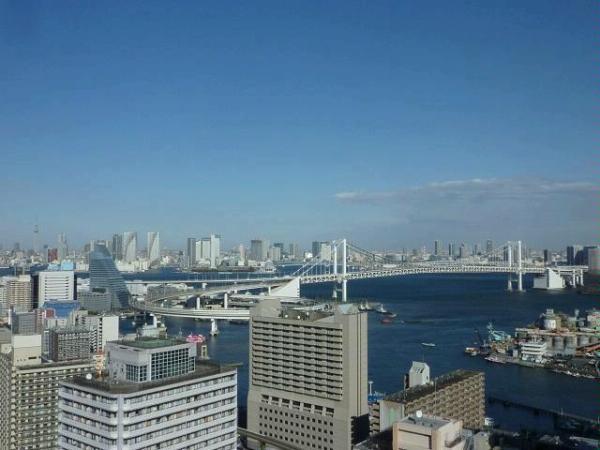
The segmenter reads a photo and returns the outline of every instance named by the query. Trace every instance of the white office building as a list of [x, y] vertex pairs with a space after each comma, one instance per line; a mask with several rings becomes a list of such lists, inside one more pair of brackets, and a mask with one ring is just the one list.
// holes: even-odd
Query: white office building
[[37, 273], [34, 277], [34, 288], [38, 292], [34, 292], [34, 296], [37, 301], [37, 307], [42, 307], [46, 301], [53, 300], [73, 300], [75, 297], [75, 276], [74, 271], [63, 271], [58, 270], [54, 271], [42, 271]]
[[123, 235], [123, 252], [122, 250], [123, 257], [126, 262], [132, 262], [136, 259], [137, 253], [137, 232], [124, 232]]
[[235, 368], [196, 359], [196, 344], [168, 339], [140, 339], [133, 341], [107, 344], [109, 376], [76, 377], [70, 382], [61, 383], [59, 394], [59, 415], [58, 446], [59, 450], [75, 450], [83, 448], [103, 450], [166, 449], [189, 450], [235, 450], [237, 441], [237, 374]]
[[147, 232], [147, 258], [150, 266], [160, 263], [160, 237], [159, 232]]

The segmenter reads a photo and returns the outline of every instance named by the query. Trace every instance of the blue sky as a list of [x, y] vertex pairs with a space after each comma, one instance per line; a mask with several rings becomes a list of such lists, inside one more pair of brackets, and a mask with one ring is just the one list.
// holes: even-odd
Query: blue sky
[[308, 244], [309, 240], [345, 237], [371, 248], [390, 249], [431, 244], [431, 240], [478, 242], [490, 237], [498, 241], [520, 238], [536, 246], [562, 247], [569, 242], [598, 242], [598, 173], [599, 7], [597, 1], [546, 1], [446, 2], [442, 1], [314, 2], [179, 2], [0, 1], [0, 128], [2, 208], [0, 242], [30, 244], [36, 216], [45, 242], [54, 243], [56, 233], [64, 231], [75, 244], [126, 230], [160, 230], [164, 246], [183, 247], [184, 237], [220, 232], [228, 245], [258, 237]]

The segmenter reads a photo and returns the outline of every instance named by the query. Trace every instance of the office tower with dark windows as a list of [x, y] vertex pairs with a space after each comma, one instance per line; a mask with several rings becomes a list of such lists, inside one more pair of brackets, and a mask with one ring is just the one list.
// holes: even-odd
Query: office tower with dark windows
[[89, 274], [90, 272], [90, 289], [104, 289], [111, 294], [111, 307], [114, 309], [126, 308], [129, 304], [130, 295], [123, 278], [121, 274], [116, 267], [112, 258], [106, 247], [101, 246], [97, 246], [95, 251], [90, 253]]
[[160, 262], [160, 237], [159, 232], [147, 232], [147, 258], [150, 266], [157, 266]]
[[194, 266], [196, 262], [196, 238], [190, 237], [191, 238], [187, 238], [186, 243], [186, 254], [185, 252], [187, 267], [189, 268]]
[[235, 450], [237, 445], [237, 373], [234, 367], [196, 359], [196, 345], [185, 341], [170, 339], [139, 339], [135, 341], [113, 342], [106, 344], [108, 373], [103, 375], [75, 377], [72, 381], [62, 383], [60, 389], [58, 444], [59, 450], [73, 450], [81, 448], [92, 448], [102, 450], [119, 449]]
[[[361, 312], [352, 304], [337, 305], [330, 310], [304, 310], [282, 305], [278, 299], [265, 299], [252, 309], [250, 325], [250, 382], [248, 396], [248, 427], [250, 431], [298, 448], [332, 450], [345, 450], [367, 437], [369, 430], [367, 395], [367, 314]], [[254, 448], [258, 448], [260, 442], [253, 442]]]
[[128, 231], [123, 233], [123, 257], [124, 261], [128, 262], [132, 262], [136, 260], [137, 256], [137, 232]]
[[250, 259], [256, 261], [265, 261], [268, 257], [269, 241], [257, 239], [253, 239], [255, 240], [251, 240], [250, 253]]
[[22, 450], [26, 449], [47, 450], [55, 450], [57, 446], [58, 408], [58, 383], [79, 374], [84, 375], [94, 371], [93, 360], [75, 360], [55, 363], [42, 361], [42, 339], [40, 334], [34, 335], [13, 335], [10, 343], [1, 344], [0, 361], [0, 450]]
[[123, 260], [123, 238], [122, 234], [113, 234], [111, 245], [111, 252], [113, 259], [120, 261]]
[[451, 260], [455, 255], [454, 243], [453, 245], [453, 243], [449, 243], [448, 246], [448, 255]]
[[435, 240], [434, 243], [434, 256], [440, 256], [441, 247], [440, 246], [440, 242], [439, 240]]

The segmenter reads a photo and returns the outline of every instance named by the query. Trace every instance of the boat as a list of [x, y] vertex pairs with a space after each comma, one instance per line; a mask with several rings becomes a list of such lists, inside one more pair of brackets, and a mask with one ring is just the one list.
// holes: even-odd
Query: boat
[[433, 343], [422, 342], [421, 344], [422, 346], [431, 347], [436, 347], [436, 345], [437, 344]]
[[384, 313], [384, 315], [390, 318], [396, 318], [398, 314], [391, 312], [387, 311], [389, 312]]
[[466, 354], [470, 356], [476, 356], [480, 353], [479, 352], [476, 347], [466, 347], [464, 351], [465, 353]]
[[377, 313], [384, 314], [388, 313], [388, 312], [381, 303], [377, 308], [376, 311]]
[[485, 358], [485, 360], [490, 362], [502, 364], [506, 364], [506, 361], [505, 361], [501, 359], [496, 356], [489, 356]]
[[385, 318], [380, 319], [380, 323], [385, 325], [394, 323], [393, 322], [393, 319], [392, 319], [388, 317], [383, 317]]
[[211, 326], [210, 335], [213, 336], [217, 336], [220, 332], [218, 328], [217, 323], [215, 319], [211, 319]]

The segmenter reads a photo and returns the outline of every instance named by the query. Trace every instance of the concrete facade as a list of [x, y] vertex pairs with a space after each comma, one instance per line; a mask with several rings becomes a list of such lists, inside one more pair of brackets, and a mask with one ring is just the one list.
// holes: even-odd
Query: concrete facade
[[310, 449], [346, 450], [368, 433], [367, 376], [367, 316], [351, 304], [336, 306], [330, 312], [301, 310], [282, 307], [278, 299], [265, 299], [251, 311], [250, 332], [250, 383], [248, 397], [248, 430], [277, 440], [295, 447]]

